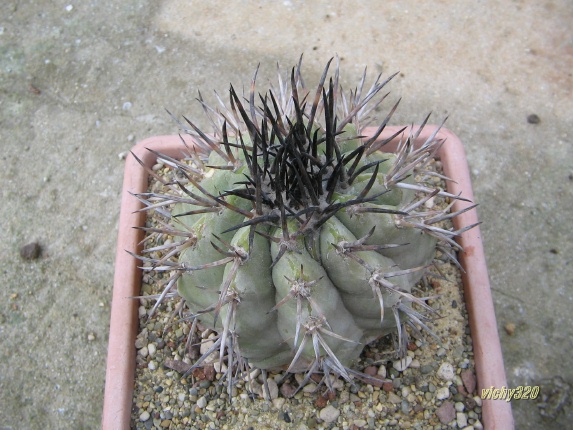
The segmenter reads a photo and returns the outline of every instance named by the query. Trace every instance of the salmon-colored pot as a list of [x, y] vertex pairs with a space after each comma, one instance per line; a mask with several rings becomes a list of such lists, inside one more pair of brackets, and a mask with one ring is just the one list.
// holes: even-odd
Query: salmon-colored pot
[[[131, 154], [126, 158], [119, 227], [110, 325], [102, 429], [128, 429], [130, 425], [136, 356], [135, 341], [138, 330], [138, 300], [129, 298], [140, 294], [141, 276], [137, 260], [125, 251], [139, 252], [138, 244], [142, 238], [142, 232], [132, 227], [144, 225], [146, 214], [135, 212], [142, 206], [137, 199], [130, 194], [145, 192], [148, 186], [148, 175]], [[499, 338], [482, 242], [479, 227], [475, 227], [463, 233], [458, 240], [464, 249], [458, 258], [465, 271], [462, 276], [472, 338], [479, 394], [482, 388], [507, 386]], [[444, 173], [454, 181], [448, 181], [448, 192], [461, 195], [470, 200], [474, 198], [464, 149], [459, 139], [449, 130], [442, 128], [435, 137], [446, 140], [437, 154], [443, 165]], [[137, 144], [132, 152], [148, 166], [155, 164], [157, 158], [148, 148], [175, 158], [181, 157], [183, 147], [180, 136], [158, 136], [149, 138]], [[482, 411], [482, 422], [486, 430], [511, 430], [514, 426], [510, 403], [503, 400], [483, 400]], [[454, 218], [455, 230], [477, 223], [476, 210], [472, 209]], [[415, 143], [421, 145], [435, 130], [436, 126], [426, 126]], [[387, 127], [378, 139], [384, 140], [403, 127]], [[395, 150], [401, 137], [397, 137], [384, 147], [384, 151]], [[457, 199], [452, 210], [457, 211], [471, 204]], [[373, 135], [377, 129], [369, 128], [362, 131], [363, 136]], [[187, 144], [192, 144], [190, 137]]]

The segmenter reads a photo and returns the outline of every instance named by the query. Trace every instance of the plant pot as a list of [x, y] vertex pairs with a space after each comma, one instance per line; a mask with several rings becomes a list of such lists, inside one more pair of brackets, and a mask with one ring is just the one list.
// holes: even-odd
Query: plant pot
[[[145, 225], [146, 213], [136, 211], [141, 208], [139, 201], [129, 193], [144, 193], [148, 186], [148, 174], [130, 154], [126, 160], [121, 207], [112, 304], [102, 425], [104, 429], [128, 429], [130, 425], [136, 356], [135, 341], [138, 330], [138, 300], [130, 298], [139, 294], [141, 286], [141, 272], [138, 268], [138, 261], [126, 251], [138, 253], [143, 232], [132, 227]], [[479, 394], [483, 388], [507, 386], [491, 293], [479, 227], [475, 227], [464, 232], [458, 240], [464, 251], [458, 258], [464, 270], [462, 277], [472, 339]], [[436, 138], [446, 139], [438, 154], [443, 164], [444, 174], [454, 181], [448, 181], [448, 192], [473, 200], [470, 177], [463, 147], [458, 138], [449, 130], [442, 128]], [[148, 166], [155, 165], [157, 157], [148, 148], [176, 158], [180, 156], [182, 144], [179, 136], [157, 136], [142, 141], [133, 148], [133, 153]], [[513, 420], [510, 403], [504, 400], [483, 400], [482, 421], [486, 429], [513, 429]], [[477, 223], [477, 214], [475, 209], [463, 213], [453, 219], [455, 230]], [[415, 143], [422, 144], [436, 128], [427, 125]], [[395, 133], [400, 127], [387, 127], [378, 139], [384, 139]], [[384, 147], [385, 152], [395, 150], [400, 138], [398, 137]], [[462, 209], [471, 203], [458, 200], [454, 203], [453, 212]], [[376, 129], [368, 128], [363, 131], [363, 135], [372, 135]]]

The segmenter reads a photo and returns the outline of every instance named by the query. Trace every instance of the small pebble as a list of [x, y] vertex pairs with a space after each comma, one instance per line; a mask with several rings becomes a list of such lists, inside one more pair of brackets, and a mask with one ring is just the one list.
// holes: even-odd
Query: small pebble
[[154, 357], [156, 352], [156, 348], [155, 344], [151, 343], [149, 343], [147, 349], [148, 347], [148, 352], [150, 357]]
[[433, 208], [435, 204], [435, 199], [436, 198], [432, 197], [431, 198], [427, 200], [424, 204], [425, 207], [429, 209]]
[[20, 248], [20, 256], [25, 260], [31, 260], [36, 259], [40, 256], [41, 252], [41, 248], [40, 245], [36, 242], [32, 242], [25, 245]]
[[412, 357], [408, 356], [404, 358], [399, 360], [394, 361], [393, 363], [393, 367], [396, 371], [402, 372], [408, 368], [412, 362], [413, 361]]
[[441, 387], [437, 389], [435, 395], [438, 400], [443, 400], [449, 398], [450, 394], [450, 391], [448, 387]]
[[535, 114], [531, 114], [527, 116], [527, 122], [531, 124], [539, 124], [541, 121], [539, 116]]
[[402, 402], [402, 399], [394, 393], [392, 392], [391, 391], [388, 395], [388, 401], [395, 404], [398, 404]]
[[279, 410], [282, 408], [286, 401], [286, 399], [282, 397], [278, 397], [280, 398], [273, 399], [272, 403], [277, 410]]
[[197, 401], [196, 406], [202, 409], [206, 407], [207, 403], [207, 401], [204, 396], [201, 396]]
[[319, 416], [320, 419], [329, 424], [335, 422], [338, 418], [340, 414], [340, 411], [331, 405], [328, 405], [320, 411]]
[[422, 365], [420, 368], [420, 372], [423, 374], [427, 374], [432, 372], [432, 366], [428, 365]]
[[437, 409], [436, 414], [438, 418], [442, 424], [448, 424], [456, 418], [456, 413], [454, 407], [452, 403], [448, 401], [446, 401]]
[[144, 412], [140, 414], [139, 419], [141, 422], [145, 422], [145, 421], [149, 420], [150, 416], [150, 413], [146, 411], [144, 411]]
[[461, 372], [460, 376], [463, 382], [463, 384], [469, 394], [471, 394], [475, 391], [477, 383], [476, 378], [473, 372], [473, 371], [468, 369]]
[[297, 389], [296, 387], [289, 383], [284, 383], [280, 388], [280, 392], [284, 397], [288, 399], [293, 397]]
[[[477, 405], [473, 397], [467, 396], [464, 400], [465, 405], [468, 410], [472, 411]], [[471, 411], [470, 413], [472, 413]]]
[[516, 326], [514, 323], [506, 323], [504, 327], [506, 332], [509, 336], [513, 336], [515, 332]]
[[454, 406], [455, 406], [455, 410], [458, 412], [463, 412], [465, 408], [465, 405], [461, 402], [456, 402]]
[[146, 346], [145, 339], [144, 337], [140, 336], [138, 336], [135, 343], [135, 347], [138, 349], [140, 349]]
[[[279, 390], [278, 386], [276, 382], [273, 378], [268, 378], [267, 380], [267, 384], [270, 395], [270, 400], [273, 400], [278, 398]], [[265, 399], [269, 400], [267, 397], [268, 395], [265, 388], [264, 393]]]
[[450, 381], [454, 379], [455, 375], [455, 372], [453, 366], [449, 363], [446, 362], [442, 363], [437, 372], [437, 376], [441, 379], [446, 381]]
[[367, 375], [372, 376], [376, 375], [378, 370], [375, 366], [369, 366], [365, 368], [363, 372]]
[[459, 428], [463, 428], [467, 426], [468, 422], [467, 421], [467, 416], [466, 414], [462, 412], [458, 412], [456, 415], [456, 421]]

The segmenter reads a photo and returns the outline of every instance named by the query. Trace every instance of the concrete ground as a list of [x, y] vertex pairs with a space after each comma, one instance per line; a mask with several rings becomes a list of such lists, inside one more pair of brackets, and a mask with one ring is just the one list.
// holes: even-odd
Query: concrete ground
[[[213, 89], [224, 95], [230, 83], [248, 82], [260, 62], [259, 88], [274, 78], [276, 61], [288, 70], [304, 52], [303, 69], [307, 82], [316, 82], [327, 59], [339, 53], [346, 89], [356, 84], [365, 65], [371, 74], [402, 72], [390, 86], [393, 100], [404, 97], [393, 124], [418, 122], [431, 110], [435, 122], [449, 114], [447, 126], [464, 141], [472, 171], [510, 388], [535, 384], [554, 393], [544, 410], [536, 401], [512, 401], [518, 429], [565, 428], [572, 424], [573, 324], [569, 314], [573, 305], [572, 223], [573, 196], [573, 3], [566, 1], [459, 2], [291, 1], [100, 1], [3, 0], [0, 5], [0, 182], [1, 186], [0, 301], [0, 429], [76, 429], [100, 427], [108, 328], [123, 162], [117, 155], [130, 149], [135, 142], [152, 135], [174, 133], [178, 129], [163, 109], [189, 116], [206, 125], [196, 98], [198, 88], [211, 103]], [[38, 259], [22, 259], [20, 247], [35, 241], [42, 247]]]

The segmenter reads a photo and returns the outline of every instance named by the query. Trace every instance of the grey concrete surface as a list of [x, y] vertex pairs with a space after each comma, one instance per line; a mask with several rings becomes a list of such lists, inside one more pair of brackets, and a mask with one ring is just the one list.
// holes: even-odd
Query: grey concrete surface
[[[114, 258], [123, 164], [118, 154], [128, 150], [136, 141], [152, 135], [175, 133], [177, 129], [163, 109], [191, 116], [206, 126], [200, 106], [194, 101], [199, 88], [210, 102], [213, 88], [224, 95], [230, 83], [248, 82], [260, 62], [259, 88], [274, 78], [276, 61], [288, 70], [304, 51], [303, 70], [308, 83], [318, 78], [326, 61], [338, 52], [346, 89], [356, 84], [365, 65], [371, 74], [401, 72], [390, 86], [393, 100], [404, 97], [393, 124], [418, 122], [431, 110], [436, 121], [449, 114], [447, 125], [464, 141], [471, 166], [510, 387], [537, 384], [550, 388], [552, 378], [563, 377], [562, 395], [573, 382], [573, 324], [569, 315], [573, 305], [572, 222], [573, 198], [573, 3], [566, 1], [450, 2], [304, 1], [182, 1], [27, 1], [3, 0], [0, 5], [0, 178], [2, 201], [0, 208], [0, 429], [69, 429], [98, 428], [100, 424]], [[518, 429], [571, 428], [573, 415], [569, 401], [554, 418], [542, 418], [537, 401], [512, 401]], [[38, 260], [21, 259], [20, 247], [35, 240], [43, 248]], [[510, 337], [503, 326], [515, 323], [515, 333]], [[526, 120], [532, 113], [541, 119], [536, 125]]]

